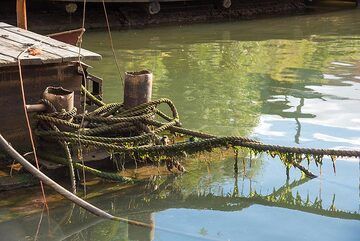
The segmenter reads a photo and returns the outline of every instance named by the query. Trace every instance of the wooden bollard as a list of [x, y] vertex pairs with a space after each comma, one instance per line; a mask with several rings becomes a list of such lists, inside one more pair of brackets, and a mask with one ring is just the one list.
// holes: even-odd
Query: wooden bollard
[[43, 94], [43, 98], [49, 101], [53, 104], [57, 111], [61, 112], [63, 109], [68, 112], [74, 108], [74, 91], [72, 91], [65, 89], [61, 87], [47, 87], [44, 92]]
[[152, 91], [152, 86], [153, 74], [147, 70], [143, 70], [138, 72], [125, 72], [124, 95], [124, 106], [126, 110], [144, 103], [147, 103], [151, 101]]

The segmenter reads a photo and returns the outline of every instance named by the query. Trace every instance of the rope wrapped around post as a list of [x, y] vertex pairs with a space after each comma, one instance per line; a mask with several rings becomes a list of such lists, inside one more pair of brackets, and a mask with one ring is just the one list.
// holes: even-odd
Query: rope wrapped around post
[[[148, 156], [153, 157], [155, 161], [169, 157], [184, 156], [184, 152], [189, 154], [193, 154], [198, 152], [207, 151], [220, 147], [243, 147], [248, 148], [257, 152], [264, 152], [273, 156], [277, 154], [285, 164], [293, 166], [299, 169], [309, 177], [314, 177], [316, 176], [300, 164], [303, 159], [312, 159], [308, 157], [311, 155], [316, 164], [321, 163], [320, 159], [325, 155], [330, 156], [334, 162], [334, 157], [360, 157], [360, 150], [340, 150], [290, 147], [266, 144], [250, 138], [237, 136], [217, 136], [210, 134], [188, 129], [181, 127], [178, 111], [172, 101], [166, 98], [162, 98], [157, 100], [146, 103], [127, 109], [123, 108], [123, 104], [119, 103], [114, 103], [106, 104], [102, 102], [96, 102], [100, 106], [93, 111], [86, 113], [85, 116], [76, 114], [73, 110], [59, 115], [42, 113], [37, 116], [38, 119], [47, 122], [68, 126], [70, 130], [57, 132], [57, 131], [39, 129], [35, 133], [40, 137], [48, 140], [59, 141], [64, 141], [75, 145], [80, 142], [83, 145], [103, 148], [111, 152], [127, 154], [131, 156]], [[169, 144], [160, 143], [154, 139], [160, 140], [164, 131], [175, 133], [198, 138], [194, 141], [181, 141]], [[168, 115], [158, 109], [160, 105], [167, 105], [171, 114]], [[86, 120], [87, 124], [80, 128], [80, 122], [83, 117]], [[89, 91], [86, 96], [95, 103], [94, 97]], [[72, 117], [72, 121], [63, 120], [63, 116]], [[139, 124], [143, 126], [147, 126], [148, 131], [144, 132], [143, 128], [139, 128]], [[116, 134], [121, 129], [122, 135]], [[286, 154], [286, 158], [282, 156]]]

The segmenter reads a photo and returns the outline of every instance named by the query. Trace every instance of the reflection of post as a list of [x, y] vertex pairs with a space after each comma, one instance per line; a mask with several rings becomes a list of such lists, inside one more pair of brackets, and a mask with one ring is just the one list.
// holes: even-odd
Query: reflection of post
[[[301, 131], [301, 124], [298, 118], [296, 116], [295, 119], [297, 125], [295, 137], [295, 143], [299, 144], [299, 142]], [[304, 98], [301, 98], [300, 100], [300, 104], [297, 106], [296, 111], [295, 113], [297, 114], [301, 114], [301, 109], [304, 105]]]
[[238, 180], [238, 175], [237, 172], [234, 176], [234, 187], [232, 195], [234, 197], [238, 197], [239, 195]]
[[301, 131], [301, 124], [298, 118], [295, 118], [296, 124], [297, 125], [296, 130], [295, 139], [295, 143], [299, 144], [300, 135]]
[[234, 167], [234, 174], [237, 178], [238, 172], [238, 150], [235, 150], [235, 154]]
[[151, 225], [151, 230], [147, 227], [141, 227], [129, 224], [128, 228], [128, 239], [131, 240], [151, 241], [154, 240], [154, 235], [155, 231], [154, 230], [155, 224], [153, 214], [150, 210], [149, 212], [143, 212], [137, 216], [133, 216], [129, 219], [137, 220]]
[[155, 239], [155, 220], [154, 213], [151, 213], [150, 224], [152, 228], [151, 227], [150, 235], [150, 239], [151, 241]]
[[252, 180], [250, 177], [249, 182], [249, 192], [251, 195], [252, 191]]

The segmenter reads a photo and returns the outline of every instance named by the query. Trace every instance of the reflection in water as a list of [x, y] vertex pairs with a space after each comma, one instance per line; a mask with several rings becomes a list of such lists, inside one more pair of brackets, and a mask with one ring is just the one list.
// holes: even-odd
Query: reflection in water
[[[117, 54], [121, 60], [121, 65], [124, 70], [138, 70], [144, 68], [151, 69], [155, 75], [154, 97], [170, 97], [178, 107], [184, 126], [223, 135], [249, 135], [259, 123], [260, 115], [280, 117], [289, 121], [293, 120], [297, 129], [294, 134], [297, 143], [301, 144], [299, 124], [305, 122], [309, 124], [322, 125], [315, 120], [319, 118], [324, 119], [326, 114], [326, 122], [337, 122], [337, 126], [353, 126], [357, 111], [358, 90], [350, 93], [349, 89], [356, 89], [359, 84], [356, 78], [358, 70], [356, 60], [360, 59], [360, 51], [356, 46], [360, 46], [358, 11], [348, 11], [343, 13], [331, 14], [319, 16], [314, 22], [314, 16], [303, 16], [248, 22], [189, 26], [115, 32]], [[114, 101], [122, 98], [121, 84], [116, 76], [110, 50], [104, 38], [104, 33], [88, 33], [89, 40], [87, 47], [101, 53], [105, 57], [101, 63], [94, 63], [94, 71], [105, 79], [105, 96], [107, 100]], [[323, 112], [332, 108], [335, 101], [348, 117], [340, 120], [336, 118]], [[309, 108], [313, 106], [323, 106], [321, 109]], [[274, 125], [277, 121], [270, 122], [266, 119], [267, 123]], [[299, 103], [305, 107], [297, 110]], [[332, 91], [323, 91], [323, 86]], [[339, 91], [347, 94], [342, 96]]]
[[[166, 97], [172, 99], [178, 108], [184, 127], [211, 132], [220, 135], [251, 135], [267, 143], [287, 145], [300, 145], [306, 147], [360, 149], [360, 118], [359, 114], [360, 98], [360, 19], [358, 10], [347, 11], [313, 16], [301, 16], [229, 23], [157, 28], [114, 32], [116, 53], [124, 70], [152, 69], [155, 77], [153, 98]], [[246, 153], [239, 154], [238, 174], [234, 178], [233, 159], [211, 153], [204, 162], [198, 155], [189, 159], [185, 165], [189, 172], [177, 177], [160, 178], [150, 187], [138, 187], [125, 191], [114, 192], [92, 200], [95, 204], [116, 214], [193, 235], [222, 240], [303, 240], [357, 240], [359, 236], [359, 160], [338, 160], [336, 176], [332, 170], [332, 163], [324, 160], [321, 178], [309, 180], [298, 177], [299, 173], [290, 169], [290, 178], [287, 182], [282, 164], [278, 159], [273, 160], [265, 155], [250, 160]], [[40, 239], [79, 240], [197, 240], [191, 237], [138, 228], [121, 223], [100, 220], [76, 207], [68, 221], [65, 208], [50, 211], [50, 227], [45, 216], [39, 234]], [[104, 77], [106, 101], [121, 101], [122, 89], [104, 32], [91, 32], [86, 35], [86, 47], [102, 54], [104, 58], [100, 63], [94, 63], [93, 73]], [[15, 219], [9, 204], [0, 210], [0, 233], [7, 240], [33, 240], [40, 216], [36, 215]]]
[[[295, 139], [295, 143], [297, 144], [301, 143], [299, 142], [301, 130], [301, 124], [298, 117], [295, 117], [295, 120], [297, 125]], [[301, 107], [305, 106], [304, 105], [304, 98], [302, 98], [300, 99], [300, 103], [296, 108], [296, 113], [299, 114], [301, 113]]]
[[[301, 178], [290, 182], [286, 181], [281, 187], [274, 189], [268, 194], [263, 194], [252, 187], [252, 180], [243, 178], [239, 180], [236, 174], [231, 192], [224, 192], [224, 190], [200, 190], [196, 193], [187, 194], [183, 192], [182, 180], [172, 177], [164, 178], [154, 191], [154, 183], [151, 191], [149, 187], [145, 190], [138, 188], [125, 195], [116, 192], [96, 200], [96, 204], [106, 208], [113, 213], [125, 217], [152, 224], [157, 223], [154, 214], [165, 210], [177, 208], [193, 210], [207, 210], [227, 212], [236, 212], [247, 209], [254, 205], [284, 208], [327, 217], [354, 220], [360, 220], [360, 214], [356, 212], [343, 211], [336, 208], [335, 203], [336, 194], [333, 194], [331, 204], [326, 207], [322, 204], [321, 189], [316, 196], [308, 194], [302, 195], [294, 189], [310, 181], [306, 178]], [[72, 206], [67, 212], [65, 208], [60, 208], [50, 211], [50, 217], [44, 217], [44, 221], [49, 218], [49, 223], [43, 221], [38, 238], [41, 240], [154, 240], [156, 228], [150, 229], [133, 226], [123, 223], [106, 221], [98, 218], [76, 207]], [[39, 216], [37, 215], [32, 217], [3, 223], [0, 226], [1, 233], [9, 233], [9, 240], [32, 240]], [[185, 238], [200, 238], [195, 235], [185, 234], [179, 235]], [[248, 185], [248, 193], [244, 193], [244, 185]], [[175, 231], [181, 233], [181, 229]]]

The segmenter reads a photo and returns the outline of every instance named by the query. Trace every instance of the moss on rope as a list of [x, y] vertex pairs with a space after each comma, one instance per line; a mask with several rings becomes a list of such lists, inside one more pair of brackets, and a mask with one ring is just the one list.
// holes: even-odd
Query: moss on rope
[[[57, 141], [61, 140], [78, 145], [79, 144], [103, 148], [111, 152], [124, 153], [131, 155], [137, 154], [141, 156], [145, 155], [158, 158], [165, 157], [183, 156], [184, 152], [191, 154], [203, 151], [210, 151], [214, 148], [221, 147], [243, 147], [251, 149], [255, 153], [267, 153], [273, 157], [278, 156], [288, 169], [291, 165], [299, 169], [309, 177], [314, 177], [314, 175], [300, 164], [306, 159], [308, 164], [312, 161], [317, 165], [321, 166], [325, 155], [330, 156], [335, 170], [335, 157], [360, 157], [360, 151], [356, 150], [344, 150], [322, 149], [291, 147], [265, 144], [253, 139], [237, 136], [223, 136], [221, 137], [180, 127], [179, 116], [175, 106], [171, 100], [163, 98], [125, 110], [123, 104], [117, 103], [106, 104], [103, 102], [96, 102], [96, 98], [90, 92], [86, 92], [86, 95], [90, 100], [95, 101], [99, 107], [94, 111], [81, 115], [71, 112], [72, 121], [68, 121], [61, 118], [63, 116], [68, 116], [71, 114], [61, 113], [64, 115], [44, 114], [39, 114], [38, 119], [48, 123], [70, 127], [72, 130], [57, 132], [46, 129], [36, 131], [36, 134], [42, 138]], [[165, 130], [176, 133], [199, 138], [195, 141], [179, 142], [170, 144], [156, 142], [162, 137], [158, 136]], [[163, 104], [168, 105], [172, 116], [170, 116], [159, 110], [158, 106]], [[115, 134], [118, 130], [129, 131], [127, 136]], [[88, 124], [85, 126], [81, 126], [80, 122], [83, 118]], [[166, 122], [157, 121], [155, 117], [162, 119]], [[146, 126], [147, 128], [141, 128], [135, 129], [140, 126]]]

